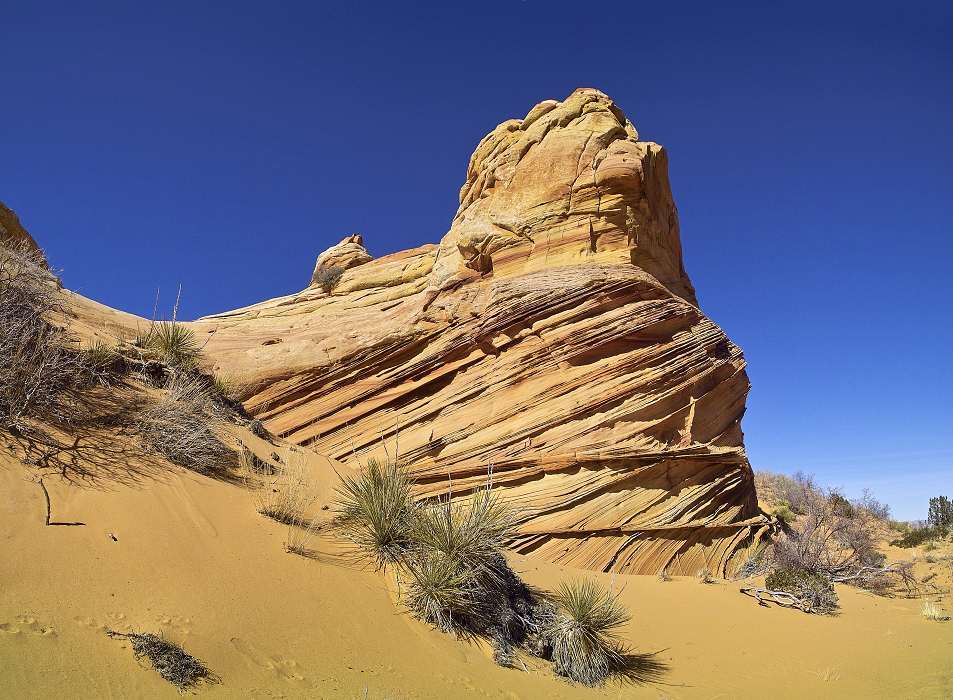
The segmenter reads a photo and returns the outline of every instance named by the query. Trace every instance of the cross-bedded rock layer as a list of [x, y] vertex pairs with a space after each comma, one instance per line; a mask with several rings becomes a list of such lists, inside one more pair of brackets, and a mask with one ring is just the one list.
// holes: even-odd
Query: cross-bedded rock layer
[[503, 122], [480, 142], [471, 158], [457, 213], [440, 244], [366, 260], [362, 240], [347, 238], [322, 257], [347, 257], [346, 271], [331, 295], [314, 285], [300, 293], [200, 320], [196, 326], [210, 335], [206, 354], [244, 387], [244, 404], [274, 431], [347, 463], [387, 450], [414, 468], [422, 495], [451, 491], [461, 497], [488, 478], [519, 508], [524, 517], [515, 549], [554, 561], [595, 569], [642, 573], [694, 573], [703, 566], [729, 572], [735, 554], [760, 539], [768, 524], [758, 507], [740, 425], [749, 386], [742, 353], [697, 306], [695, 292], [683, 268], [676, 210], [669, 186], [665, 151], [657, 144], [639, 141], [635, 128], [616, 105], [600, 91], [581, 88], [563, 102], [547, 101], [535, 106], [524, 119]]

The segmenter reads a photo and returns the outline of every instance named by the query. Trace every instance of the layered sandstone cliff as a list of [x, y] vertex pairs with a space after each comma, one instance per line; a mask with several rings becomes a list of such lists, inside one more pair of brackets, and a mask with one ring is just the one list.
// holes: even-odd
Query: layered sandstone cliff
[[732, 557], [759, 539], [768, 525], [758, 508], [740, 426], [748, 385], [742, 353], [700, 309], [682, 263], [677, 214], [668, 182], [666, 153], [658, 144], [640, 141], [634, 126], [604, 93], [582, 88], [563, 101], [541, 102], [522, 119], [503, 122], [482, 140], [471, 157], [456, 216], [441, 243], [372, 259], [359, 236], [351, 236], [319, 257], [316, 269], [328, 265], [346, 268], [338, 286], [328, 295], [317, 284], [299, 293], [200, 320], [194, 326], [209, 339], [205, 351], [213, 365], [242, 386], [244, 405], [275, 432], [347, 463], [387, 450], [414, 468], [422, 495], [451, 491], [460, 498], [492, 475], [493, 482], [519, 509], [524, 518], [515, 549], [550, 560], [604, 571], [693, 573], [706, 564], [718, 573], [732, 569]]

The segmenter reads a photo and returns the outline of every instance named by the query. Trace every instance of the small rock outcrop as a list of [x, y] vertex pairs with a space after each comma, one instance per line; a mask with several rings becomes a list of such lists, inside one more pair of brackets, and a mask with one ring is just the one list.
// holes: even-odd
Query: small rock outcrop
[[315, 285], [319, 270], [330, 268], [338, 268], [342, 270], [347, 270], [368, 263], [373, 259], [363, 244], [363, 237], [359, 234], [354, 234], [345, 238], [337, 244], [327, 249], [318, 256], [311, 280], [311, 285]]
[[24, 229], [15, 213], [0, 201], [0, 243], [24, 244], [34, 250], [38, 251], [42, 254], [36, 242], [30, 234]]
[[370, 260], [360, 239], [346, 239], [321, 255], [317, 264], [350, 268], [332, 296], [315, 289], [200, 320], [195, 330], [210, 335], [206, 352], [218, 368], [243, 380], [243, 404], [273, 432], [347, 463], [396, 452], [414, 469], [421, 495], [448, 492], [463, 497], [493, 474], [493, 484], [521, 509], [522, 525], [515, 547], [519, 552], [557, 562], [605, 571], [693, 573], [705, 565], [716, 573], [730, 572], [770, 526], [759, 509], [740, 424], [749, 387], [742, 351], [698, 308], [695, 292], [683, 266], [677, 213], [669, 186], [667, 158], [661, 145], [640, 140], [634, 126], [608, 96], [594, 89], [580, 89], [563, 101], [543, 101], [522, 118], [503, 122], [481, 141], [471, 157], [456, 216], [440, 243]]

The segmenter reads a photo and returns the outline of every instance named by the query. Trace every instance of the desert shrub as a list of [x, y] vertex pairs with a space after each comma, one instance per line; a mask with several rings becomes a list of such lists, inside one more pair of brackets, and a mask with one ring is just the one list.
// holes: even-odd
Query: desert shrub
[[200, 661], [186, 652], [182, 648], [158, 635], [150, 633], [121, 633], [107, 630], [108, 636], [125, 638], [129, 640], [136, 658], [146, 657], [160, 676], [177, 687], [181, 692], [191, 689], [202, 681], [213, 682], [217, 680], [210, 670]]
[[559, 611], [545, 631], [556, 673], [589, 686], [602, 685], [622, 664], [626, 654], [617, 635], [617, 629], [629, 621], [630, 616], [614, 595], [590, 580], [584, 580], [561, 584], [554, 598]]
[[26, 418], [41, 418], [54, 422], [68, 423], [73, 419], [76, 406], [70, 391], [89, 383], [88, 369], [83, 357], [75, 348], [75, 339], [65, 330], [55, 325], [52, 320], [67, 313], [66, 304], [58, 290], [58, 280], [43, 267], [42, 253], [22, 245], [0, 245], [0, 422], [14, 428], [22, 425]]
[[344, 272], [344, 268], [333, 266], [319, 268], [314, 273], [314, 281], [326, 294], [330, 294], [339, 284]]
[[463, 568], [478, 574], [493, 578], [500, 576], [498, 567], [507, 541], [514, 534], [516, 523], [514, 515], [489, 488], [479, 488], [468, 502], [454, 503], [448, 498], [419, 510], [413, 520], [412, 538], [415, 546], [423, 550], [440, 552]]
[[852, 502], [855, 509], [862, 511], [875, 518], [880, 520], [889, 521], [891, 512], [889, 505], [876, 499], [868, 489], [864, 489], [860, 498]]
[[714, 583], [714, 579], [711, 571], [709, 567], [705, 566], [696, 572], [696, 577], [699, 582], [703, 584], [710, 584]]
[[908, 529], [901, 537], [890, 542], [891, 545], [903, 548], [910, 548], [922, 545], [930, 545], [946, 536], [948, 532], [945, 528], [939, 527], [920, 527]]
[[953, 528], [953, 503], [947, 496], [938, 496], [930, 499], [927, 523], [929, 527], [945, 530]]
[[453, 503], [448, 497], [416, 510], [412, 523], [410, 556], [407, 561], [407, 570], [410, 575], [408, 607], [415, 616], [445, 631], [486, 636], [494, 641], [500, 662], [509, 659], [512, 645], [523, 643], [528, 633], [524, 623], [533, 613], [533, 601], [529, 590], [507, 564], [504, 553], [506, 542], [515, 532], [516, 517], [488, 487], [478, 489], [468, 501]]
[[838, 600], [830, 579], [823, 574], [796, 568], [785, 567], [776, 569], [769, 573], [765, 581], [765, 587], [770, 590], [786, 592], [794, 596], [807, 605], [810, 612], [827, 613], [833, 612], [838, 606]]
[[346, 475], [342, 477], [335, 502], [335, 531], [354, 546], [360, 554], [373, 561], [379, 570], [403, 561], [411, 546], [411, 533], [413, 528], [416, 508], [411, 493], [412, 481], [404, 469], [391, 460], [384, 463], [372, 458], [356, 476]]
[[855, 514], [855, 509], [851, 502], [841, 493], [835, 490], [831, 490], [827, 497], [834, 516], [845, 518], [852, 518]]
[[468, 632], [473, 629], [486, 627], [478, 577], [460, 566], [459, 562], [443, 552], [421, 549], [405, 560], [409, 580], [407, 584], [405, 604], [414, 616], [444, 632]]
[[786, 500], [780, 500], [775, 506], [772, 511], [772, 514], [786, 524], [791, 524], [796, 520], [796, 515]]
[[798, 471], [793, 476], [764, 472], [759, 472], [756, 476], [756, 488], [760, 491], [770, 491], [778, 503], [784, 502], [794, 514], [805, 514], [818, 503], [826, 499], [826, 493], [818, 486], [813, 477]]
[[160, 399], [142, 412], [135, 421], [134, 429], [148, 448], [164, 456], [174, 463], [192, 470], [209, 474], [220, 473], [232, 463], [234, 455], [212, 428], [213, 416], [216, 408], [202, 383], [187, 377], [177, 377], [167, 386], [167, 390]]
[[880, 566], [884, 560], [884, 555], [878, 551], [875, 523], [864, 513], [855, 513], [852, 508], [847, 515], [839, 498], [826, 496], [822, 498], [812, 498], [805, 503], [805, 512], [788, 530], [774, 540], [770, 555], [774, 568], [795, 569], [824, 575], [829, 579], [847, 576], [864, 568]]

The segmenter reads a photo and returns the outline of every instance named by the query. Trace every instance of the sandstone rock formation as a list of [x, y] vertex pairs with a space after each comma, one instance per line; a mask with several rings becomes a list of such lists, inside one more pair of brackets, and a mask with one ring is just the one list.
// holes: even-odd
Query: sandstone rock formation
[[336, 267], [345, 270], [362, 265], [373, 259], [363, 244], [363, 237], [359, 234], [354, 234], [345, 238], [337, 244], [326, 250], [318, 256], [310, 284], [315, 284], [318, 273], [321, 269]]
[[758, 508], [740, 424], [749, 385], [742, 353], [698, 307], [694, 290], [683, 268], [676, 209], [670, 192], [665, 151], [657, 144], [640, 141], [633, 125], [606, 94], [582, 88], [563, 101], [540, 102], [524, 119], [505, 121], [484, 138], [473, 152], [452, 226], [438, 246], [427, 246], [371, 260], [359, 237], [347, 239], [322, 254], [317, 266], [332, 264], [347, 268], [332, 297], [313, 289], [196, 321], [195, 329], [208, 337], [206, 353], [215, 366], [242, 386], [244, 404], [273, 431], [346, 463], [386, 450], [414, 467], [421, 495], [451, 492], [459, 498], [484, 482], [491, 467], [493, 483], [521, 510], [523, 521], [515, 549], [549, 560], [606, 571], [694, 573], [703, 565], [723, 574], [738, 562], [732, 557], [761, 538], [769, 524]]
[[31, 249], [39, 251], [37, 244], [31, 235], [24, 229], [15, 213], [0, 202], [0, 243], [26, 244]]

